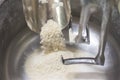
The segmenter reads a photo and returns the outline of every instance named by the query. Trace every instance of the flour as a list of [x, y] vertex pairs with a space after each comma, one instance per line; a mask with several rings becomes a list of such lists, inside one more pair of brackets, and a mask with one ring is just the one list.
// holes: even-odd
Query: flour
[[46, 24], [41, 28], [40, 39], [41, 37], [41, 42], [40, 42], [42, 45], [43, 50], [44, 48], [45, 53], [48, 53], [57, 51], [61, 50], [65, 50], [66, 45], [65, 47], [65, 41], [63, 37], [63, 35], [61, 31], [61, 27], [54, 21], [52, 20], [48, 20]]
[[26, 61], [25, 66], [25, 71], [27, 74], [29, 78], [29, 80], [68, 80], [67, 78], [67, 74], [70, 69], [67, 65], [63, 65], [63, 64], [61, 60], [61, 55], [65, 57], [63, 58], [68, 58], [73, 57], [73, 53], [72, 53], [68, 51], [63, 51], [65, 52], [61, 51], [57, 51], [59, 52], [54, 52], [50, 54], [44, 54], [40, 53], [42, 54], [35, 53], [29, 56]]
[[[27, 80], [77, 80], [75, 79], [76, 77], [74, 76], [79, 75], [76, 73], [81, 73], [79, 74], [86, 73], [91, 73], [89, 72], [96, 73], [100, 73], [104, 75], [104, 70], [99, 69], [99, 67], [92, 65], [81, 64], [71, 65], [64, 65], [61, 60], [61, 55], [65, 58], [74, 58], [75, 56], [74, 54], [76, 53], [76, 57], [77, 55], [83, 57], [81, 56], [85, 57], [83, 56], [90, 56], [86, 53], [82, 52], [78, 53], [78, 51], [73, 52], [69, 51], [65, 50], [67, 51], [62, 51], [52, 52], [49, 54], [44, 54], [44, 52], [40, 52], [39, 50], [32, 53], [32, 54], [28, 56], [25, 62], [25, 65], [24, 66], [25, 72], [29, 79]], [[90, 79], [94, 80], [94, 74]], [[105, 78], [105, 76], [100, 76], [100, 78]], [[98, 79], [101, 80], [105, 80], [103, 79]], [[84, 80], [86, 80], [85, 78]]]
[[[41, 37], [41, 42], [43, 51], [41, 51], [35, 52], [28, 56], [27, 58], [24, 66], [26, 75], [28, 76], [29, 80], [73, 80], [74, 76], [75, 72], [79, 72], [81, 71], [85, 72], [92, 71], [97, 71], [87, 66], [82, 65], [84, 66], [77, 64], [79, 65], [65, 65], [62, 63], [61, 56], [65, 57], [63, 58], [67, 58], [82, 57], [89, 56], [89, 55], [81, 51], [76, 50], [78, 51], [73, 50], [74, 52], [67, 50], [63, 36], [61, 29], [57, 23], [51, 20], [50, 20], [42, 27], [40, 35]], [[70, 77], [70, 75], [73, 76], [73, 77]]]
[[[62, 31], [61, 33], [61, 28], [56, 22], [52, 20], [48, 20], [46, 24], [41, 28], [41, 34], [40, 32], [41, 41], [43, 52], [41, 53], [34, 53], [27, 57], [27, 59], [25, 63], [25, 71], [27, 74], [30, 80], [67, 80], [66, 75], [69, 70], [69, 68], [65, 65], [63, 65], [61, 58], [61, 56], [64, 56], [64, 58], [72, 58], [74, 56], [72, 52], [66, 50], [65, 42], [63, 36]], [[51, 54], [48, 54], [49, 53]]]

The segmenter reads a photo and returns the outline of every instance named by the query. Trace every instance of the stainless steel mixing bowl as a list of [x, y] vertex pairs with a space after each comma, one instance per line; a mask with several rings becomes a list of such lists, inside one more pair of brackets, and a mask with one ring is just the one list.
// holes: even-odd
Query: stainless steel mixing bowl
[[[24, 71], [24, 67], [25, 61], [27, 57], [28, 56], [33, 53], [34, 50], [37, 49], [41, 52], [40, 47], [41, 45], [39, 44], [40, 38], [39, 40], [39, 35], [33, 32], [29, 29], [28, 28], [25, 21], [23, 13], [21, 0], [5, 0], [0, 6], [0, 80], [28, 80], [26, 75]], [[109, 32], [107, 40], [107, 44], [105, 50], [105, 65], [103, 66], [88, 65], [92, 68], [97, 68], [94, 70], [101, 70], [105, 71], [104, 77], [105, 76], [106, 76], [106, 80], [120, 80], [120, 56], [120, 18], [119, 14], [116, 8], [112, 11], [112, 14], [111, 21], [109, 27]], [[91, 39], [90, 37], [91, 42], [90, 45], [82, 44], [78, 46], [76, 46], [72, 44], [67, 44], [68, 49], [79, 50], [84, 50], [91, 53], [95, 55], [97, 53], [99, 41], [100, 23], [100, 17], [96, 16], [98, 15], [93, 15], [90, 21], [90, 33]], [[79, 21], [79, 10], [80, 12], [79, 0], [74, 0], [71, 5], [72, 5], [72, 9], [73, 21], [72, 23], [73, 33], [75, 33], [77, 29]], [[82, 78], [83, 79], [89, 78], [88, 80], [92, 78], [92, 79], [97, 80], [99, 76], [103, 76], [103, 74], [100, 74], [96, 72], [94, 74], [85, 72], [87, 73], [79, 73], [82, 74], [77, 76], [79, 76], [79, 80]], [[92, 75], [93, 77], [93, 78], [91, 77]]]

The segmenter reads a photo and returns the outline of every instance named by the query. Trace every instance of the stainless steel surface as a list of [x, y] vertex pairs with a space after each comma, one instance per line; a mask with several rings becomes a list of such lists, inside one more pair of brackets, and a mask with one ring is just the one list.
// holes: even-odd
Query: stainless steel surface
[[[37, 49], [41, 52], [39, 42], [39, 35], [33, 32], [28, 29], [25, 23], [24, 17], [22, 11], [22, 5], [20, 0], [10, 0], [8, 1], [6, 0], [5, 3], [0, 6], [0, 13], [1, 11], [0, 17], [1, 21], [0, 19], [0, 80], [28, 80], [26, 75], [24, 72], [24, 63], [26, 59], [26, 56], [28, 56], [33, 53], [34, 50]], [[107, 43], [105, 49], [105, 65], [103, 66], [95, 66], [87, 65], [90, 67], [96, 70], [101, 70], [101, 69], [107, 73], [103, 74], [100, 74], [96, 72], [93, 74], [90, 72], [83, 73], [77, 74], [75, 75], [79, 78], [88, 78], [88, 80], [92, 78], [93, 79], [98, 80], [98, 77], [102, 76], [106, 76], [107, 78], [105, 79], [110, 80], [120, 80], [120, 41], [119, 43], [120, 38], [119, 29], [120, 31], [120, 26], [119, 20], [120, 22], [119, 13], [118, 15], [116, 9], [114, 9], [112, 14], [114, 15], [109, 19], [113, 21], [109, 22], [111, 23], [109, 26], [109, 33], [107, 39]], [[99, 18], [101, 17], [94, 15], [96, 16], [93, 16], [89, 27], [90, 33], [90, 41], [91, 41], [90, 45], [84, 44], [82, 44], [78, 46], [76, 46], [72, 44], [67, 44], [68, 48], [72, 48], [73, 50], [77, 49], [78, 50], [84, 50], [89, 52], [92, 54], [96, 55], [96, 54], [98, 50], [99, 40], [100, 24]], [[77, 35], [76, 34], [76, 30], [78, 30], [79, 22], [79, 12], [78, 12], [80, 8], [79, 4], [79, 0], [74, 0], [71, 5], [75, 5], [77, 6], [72, 6], [72, 11], [75, 13], [72, 13], [73, 17], [77, 18], [78, 19], [73, 19], [73, 24], [72, 22], [73, 28], [73, 34]], [[86, 70], [84, 69], [80, 67], [80, 70]], [[97, 27], [92, 27], [95, 26]], [[89, 76], [90, 74], [90, 78]]]
[[[28, 29], [24, 29], [23, 31], [16, 36], [12, 42], [7, 50], [5, 61], [6, 65], [5, 63], [5, 72], [6, 80], [28, 80], [26, 75], [24, 71], [24, 67], [25, 61], [29, 55], [34, 53], [35, 50], [38, 50], [40, 54], [41, 50], [40, 47], [41, 45], [39, 44], [40, 38], [39, 40], [39, 35], [36, 35], [38, 34], [32, 32]], [[114, 39], [115, 38], [111, 38], [113, 37], [109, 35], [107, 41], [107, 45], [105, 51], [105, 65], [103, 66], [94, 66], [91, 68], [97, 68], [96, 71], [98, 70], [98, 72], [94, 72], [97, 74], [99, 73], [99, 70], [103, 70], [107, 73], [105, 73], [107, 77], [107, 79], [104, 80], [111, 80], [108, 78], [112, 77], [114, 77], [114, 74], [113, 73], [116, 66], [117, 68], [118, 60], [117, 56], [120, 51], [115, 48], [118, 48], [119, 47], [116, 43]], [[92, 31], [91, 34], [91, 39], [90, 37], [91, 42], [90, 45], [88, 45], [82, 44], [78, 46], [71, 44], [67, 44], [68, 49], [71, 50], [83, 50], [87, 51], [95, 56], [97, 51], [98, 51], [98, 47], [95, 47], [99, 45], [99, 26], [95, 25], [97, 29], [95, 29], [92, 25], [91, 23], [91, 27], [90, 30]], [[75, 28], [78, 26], [78, 24], [76, 24], [77, 26], [72, 26]], [[110, 75], [112, 74], [112, 76], [108, 76]], [[81, 79], [80, 77], [79, 79]], [[87, 75], [87, 72], [86, 73]]]
[[28, 26], [31, 30], [36, 32], [39, 33], [41, 29], [41, 27], [45, 24], [47, 20], [52, 19], [58, 23], [62, 28], [63, 30], [68, 25], [70, 20], [71, 14], [71, 12], [69, 0], [22, 0], [23, 2], [23, 7], [26, 21], [28, 25]]
[[97, 53], [98, 53], [96, 57], [95, 58], [95, 62], [96, 60], [98, 64], [100, 64], [104, 65], [104, 59], [105, 61], [104, 56], [104, 51], [106, 43], [107, 32], [109, 19], [111, 11], [110, 13], [110, 11], [111, 7], [109, 6], [111, 5], [110, 2], [111, 1], [104, 0], [98, 1], [100, 0], [96, 1], [98, 0], [95, 1], [91, 0], [87, 1], [89, 0], [80, 0], [81, 5], [82, 9], [81, 10], [80, 23], [79, 32], [75, 40], [77, 43], [81, 42], [86, 43], [90, 43], [89, 36], [89, 25], [88, 23], [91, 16], [91, 14], [95, 13], [94, 12], [100, 11], [103, 13], [99, 15], [102, 15], [101, 27], [100, 40], [99, 49]]
[[78, 32], [79, 30], [79, 32], [76, 38], [76, 42], [79, 43], [79, 42], [84, 43], [88, 43], [89, 44], [90, 43], [89, 36], [89, 32], [88, 23], [92, 13], [96, 11], [98, 6], [95, 2], [94, 4], [92, 0], [87, 1], [89, 0], [80, 0], [81, 8], [82, 8], [81, 11], [80, 16], [80, 20], [79, 27], [80, 25]]
[[88, 57], [86, 57], [82, 58], [84, 57], [80, 58], [72, 58], [64, 59], [62, 56], [62, 62], [64, 65], [68, 65], [79, 64], [97, 64], [94, 58]]
[[5, 0], [0, 0], [0, 6], [4, 1]]

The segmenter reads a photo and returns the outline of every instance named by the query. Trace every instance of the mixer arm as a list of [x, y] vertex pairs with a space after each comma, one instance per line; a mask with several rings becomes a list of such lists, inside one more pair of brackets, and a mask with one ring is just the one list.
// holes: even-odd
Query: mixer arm
[[[89, 43], [90, 42], [89, 39], [89, 30], [87, 25], [90, 17], [92, 13], [96, 11], [97, 6], [94, 4], [86, 4], [82, 2], [84, 1], [81, 0], [82, 8], [80, 17], [79, 28], [77, 37], [75, 39], [76, 43], [80, 43], [78, 42], [85, 43]], [[83, 3], [83, 4], [82, 5], [82, 3]]]
[[107, 33], [108, 27], [108, 23], [110, 15], [110, 7], [109, 3], [105, 3], [107, 4], [103, 6], [103, 13], [101, 27], [101, 31], [99, 44], [99, 48], [98, 53], [96, 57], [97, 62], [100, 62], [97, 64], [104, 64], [105, 59], [104, 56], [104, 52], [106, 43]]
[[[110, 6], [109, 2], [103, 1], [105, 3], [101, 4], [103, 5], [102, 8], [102, 14], [103, 12], [102, 16], [101, 31], [100, 35], [99, 48], [97, 56], [94, 58], [89, 57], [73, 58], [63, 59], [63, 56], [62, 59], [63, 64], [67, 65], [70, 64], [78, 64], [82, 63], [87, 64], [91, 64], [104, 65], [105, 60], [104, 53], [106, 43], [107, 33], [108, 23], [110, 15]], [[90, 4], [89, 6], [85, 7], [86, 6], [82, 7], [80, 22], [79, 33], [77, 37], [76, 38], [76, 42], [77, 42], [79, 43], [82, 39], [83, 41], [84, 42], [88, 42], [89, 40], [88, 34], [89, 34], [87, 30], [88, 30], [87, 28], [87, 24], [90, 17], [91, 13], [95, 11], [93, 8], [94, 8], [96, 7]], [[91, 10], [92, 8], [94, 10]]]

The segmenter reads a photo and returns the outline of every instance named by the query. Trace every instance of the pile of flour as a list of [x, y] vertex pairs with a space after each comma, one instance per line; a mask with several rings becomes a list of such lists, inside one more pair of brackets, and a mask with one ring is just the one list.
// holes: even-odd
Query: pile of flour
[[41, 42], [40, 42], [42, 45], [42, 47], [45, 52], [45, 53], [49, 53], [62, 50], [65, 50], [66, 45], [65, 47], [65, 41], [63, 37], [62, 30], [61, 32], [61, 28], [55, 21], [51, 20], [48, 20], [46, 24], [41, 28], [40, 36], [41, 38]]
[[68, 75], [68, 71], [70, 70], [67, 65], [63, 65], [62, 61], [61, 60], [61, 55], [65, 57], [63, 58], [66, 58], [73, 57], [73, 53], [72, 53], [68, 51], [59, 51], [57, 52], [53, 52], [50, 54], [46, 54], [42, 53], [44, 54], [35, 53], [29, 56], [28, 57], [25, 63], [25, 71], [29, 79], [30, 80], [68, 80], [68, 76], [66, 75]]
[[69, 70], [69, 69], [65, 64], [64, 66], [61, 60], [61, 56], [64, 56], [64, 58], [69, 58], [73, 57], [73, 53], [69, 51], [66, 50], [65, 41], [63, 37], [63, 35], [61, 31], [61, 27], [54, 21], [52, 20], [48, 20], [46, 24], [41, 28], [41, 32], [40, 34], [42, 47], [43, 50], [42, 53], [34, 53], [27, 57], [27, 59], [25, 63], [25, 71], [28, 76], [29, 79], [32, 80], [67, 80], [66, 75]]
[[[70, 51], [66, 49], [65, 43], [62, 32], [61, 33], [61, 29], [60, 27], [55, 21], [51, 20], [50, 20], [42, 27], [40, 35], [41, 39], [41, 42], [43, 51], [39, 52], [35, 52], [27, 57], [24, 67], [25, 68], [25, 72], [27, 75], [29, 79], [27, 80], [71, 80], [72, 78], [70, 76], [70, 72], [74, 72], [76, 69], [76, 71], [81, 70], [81, 71], [84, 70], [85, 66], [84, 66], [80, 68], [80, 66], [78, 65], [63, 65], [63, 64], [61, 60], [61, 56], [63, 56], [65, 58], [71, 58], [75, 57], [79, 55], [81, 56], [82, 55], [76, 52], [74, 53], [75, 52]], [[86, 68], [85, 71], [88, 71]], [[85, 54], [81, 52], [81, 53], [85, 55]], [[76, 53], [77, 53], [77, 55], [75, 54]], [[88, 56], [87, 54], [86, 56]]]

